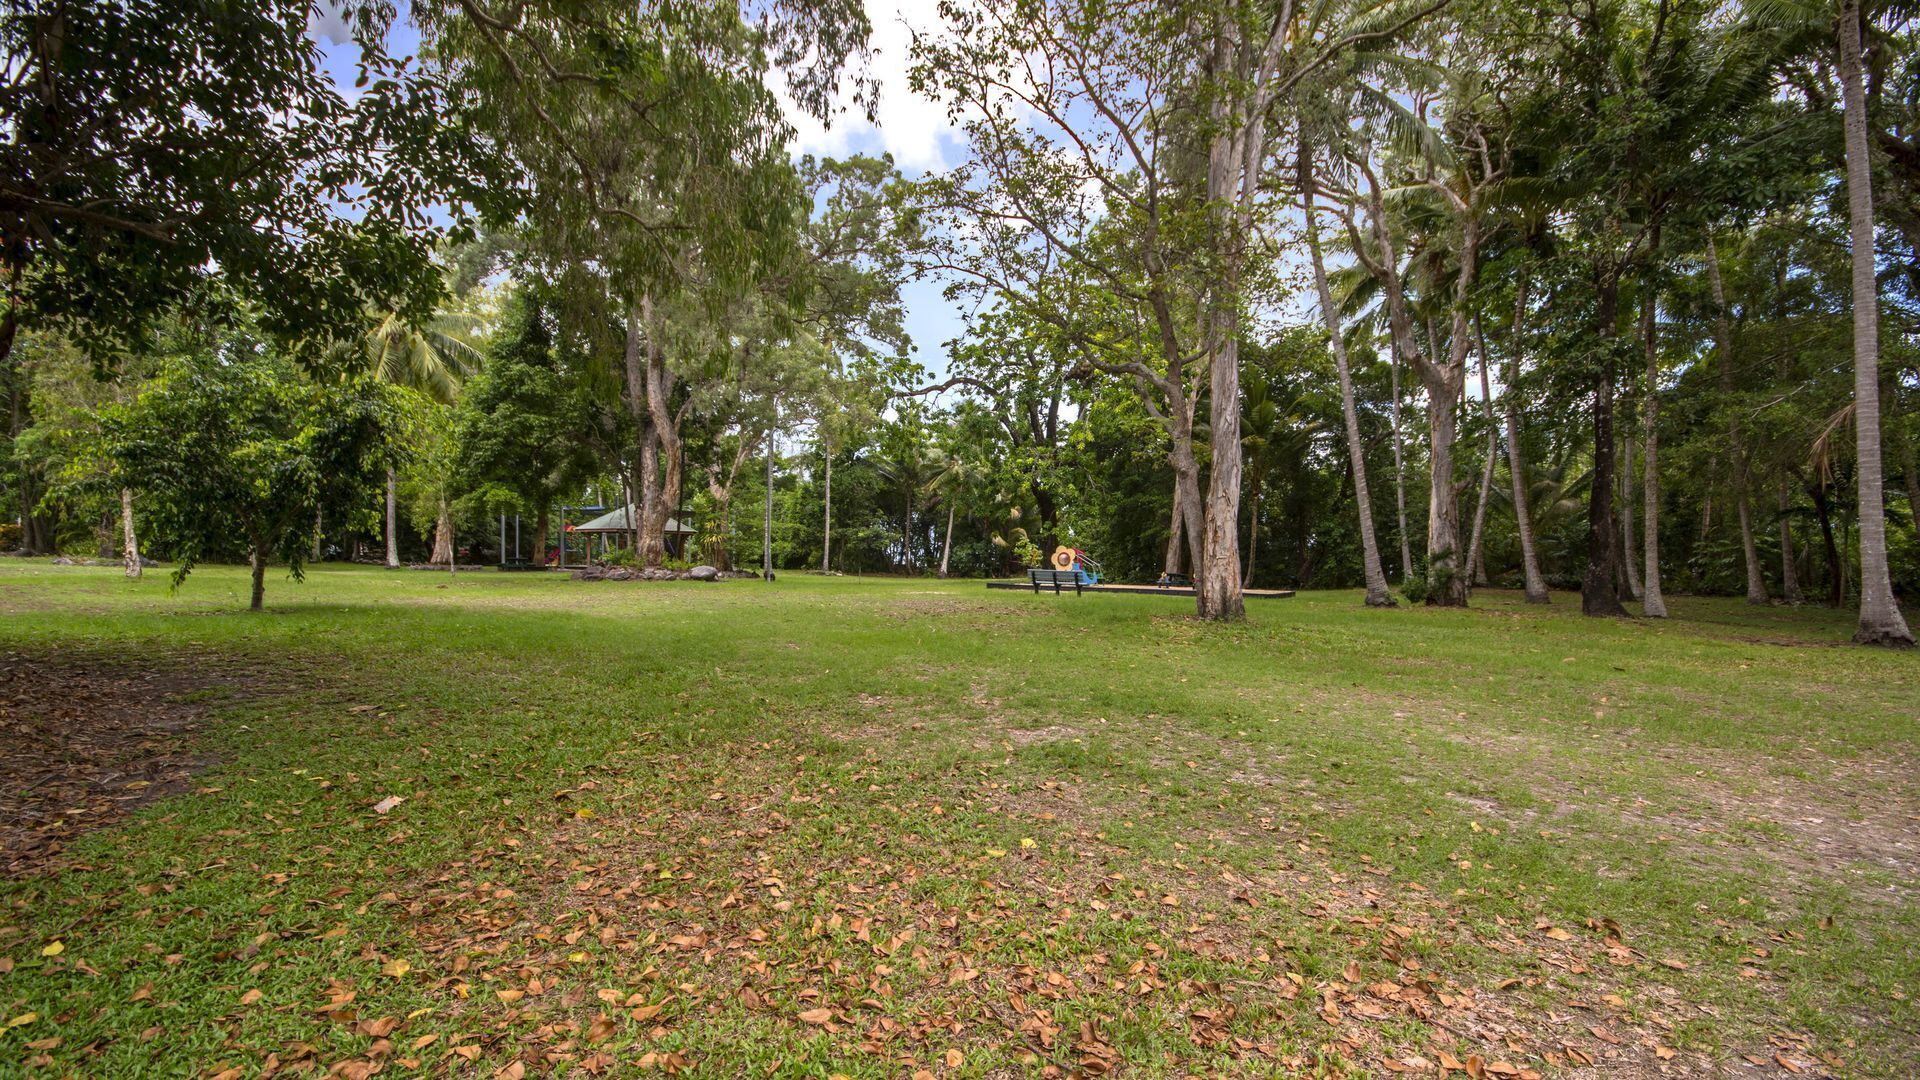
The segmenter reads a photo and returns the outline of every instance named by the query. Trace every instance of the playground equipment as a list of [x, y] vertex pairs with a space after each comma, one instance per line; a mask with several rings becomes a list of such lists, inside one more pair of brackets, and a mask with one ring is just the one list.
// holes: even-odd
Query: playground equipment
[[1079, 585], [1096, 585], [1100, 583], [1101, 566], [1082, 550], [1061, 545], [1054, 551], [1049, 560], [1051, 567], [1057, 571], [1075, 573]]

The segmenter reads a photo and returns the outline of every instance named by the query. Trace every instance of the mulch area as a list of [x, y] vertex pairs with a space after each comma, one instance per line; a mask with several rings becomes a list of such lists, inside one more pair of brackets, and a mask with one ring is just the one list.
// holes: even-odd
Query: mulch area
[[75, 837], [119, 820], [149, 802], [192, 789], [194, 776], [218, 761], [195, 746], [199, 723], [209, 705], [237, 687], [234, 679], [224, 672], [204, 670], [136, 670], [91, 657], [38, 656], [11, 651], [0, 655], [0, 785], [0, 875], [30, 877], [58, 865]]

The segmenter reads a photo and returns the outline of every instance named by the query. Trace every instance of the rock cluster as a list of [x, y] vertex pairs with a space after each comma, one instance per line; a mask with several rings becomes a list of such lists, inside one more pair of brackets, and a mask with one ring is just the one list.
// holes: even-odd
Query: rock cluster
[[679, 580], [712, 581], [732, 576], [745, 576], [724, 573], [711, 566], [703, 565], [681, 572], [660, 568], [637, 569], [597, 564], [573, 571], [571, 576], [576, 580], [589, 581], [627, 581], [631, 580], [652, 581]]

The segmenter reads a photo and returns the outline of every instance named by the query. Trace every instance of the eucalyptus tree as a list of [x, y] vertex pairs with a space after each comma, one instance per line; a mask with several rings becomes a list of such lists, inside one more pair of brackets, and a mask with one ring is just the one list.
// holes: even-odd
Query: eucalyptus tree
[[1106, 4], [1088, 0], [1048, 0], [994, 12], [944, 4], [942, 32], [915, 41], [914, 87], [941, 99], [965, 132], [970, 157], [959, 168], [921, 182], [930, 243], [919, 264], [927, 272], [950, 276], [949, 294], [973, 296], [1021, 323], [1044, 327], [1081, 372], [1113, 375], [1134, 390], [1164, 431], [1192, 564], [1202, 563], [1201, 459], [1195, 440], [1195, 413], [1207, 375], [1199, 334], [1199, 255], [1194, 238], [1204, 235], [1203, 160], [1192, 144], [1195, 45], [1176, 18], [1147, 3]]
[[790, 99], [817, 117], [829, 116], [842, 65], [863, 52], [868, 23], [859, 0], [824, 0], [744, 6], [728, 0], [630, 5], [604, 0], [541, 3], [446, 0], [417, 6], [416, 20], [459, 91], [468, 124], [492, 133], [516, 170], [516, 183], [487, 199], [482, 209], [523, 236], [526, 263], [576, 284], [626, 326], [620, 364], [636, 438], [633, 485], [642, 503], [641, 553], [650, 566], [661, 560], [667, 511], [678, 499], [681, 403], [673, 399], [680, 376], [665, 349], [666, 313], [700, 304], [723, 309], [756, 282], [792, 238], [803, 195], [783, 148], [790, 129], [768, 75], [779, 71]]
[[797, 167], [806, 205], [811, 208], [799, 230], [799, 242], [785, 250], [787, 262], [768, 275], [765, 290], [785, 298], [796, 340], [817, 343], [820, 364], [800, 386], [788, 388], [789, 412], [810, 419], [823, 452], [822, 573], [830, 570], [832, 550], [832, 472], [834, 457], [860, 431], [874, 427], [878, 419], [877, 398], [884, 388], [907, 380], [913, 343], [906, 329], [900, 292], [910, 254], [922, 246], [921, 224], [906, 195], [906, 187], [890, 158], [856, 155], [843, 159], [802, 158]]
[[[1339, 56], [1393, 37], [1442, 3], [1295, 4], [1106, 2], [1102, 0], [1045, 0], [993, 11], [942, 5], [943, 31], [915, 42], [914, 85], [946, 102], [968, 139], [969, 161], [924, 187], [948, 241], [930, 265], [961, 275], [961, 285], [1057, 327], [1071, 341], [1084, 368], [1117, 377], [1134, 389], [1167, 433], [1181, 523], [1194, 564], [1199, 615], [1220, 620], [1242, 617], [1238, 531], [1241, 478], [1238, 447], [1240, 325], [1263, 261], [1254, 257], [1259, 228], [1276, 210], [1264, 180], [1279, 107], [1302, 81]], [[1213, 453], [1203, 496], [1195, 411], [1204, 394]]]
[[[1207, 242], [1203, 248], [1206, 287], [1201, 306], [1201, 341], [1209, 371], [1209, 434], [1215, 448], [1237, 446], [1240, 426], [1239, 349], [1243, 311], [1250, 301], [1248, 274], [1256, 230], [1274, 208], [1262, 195], [1274, 129], [1272, 111], [1308, 77], [1359, 50], [1373, 50], [1446, 5], [1449, 0], [1321, 5], [1238, 0], [1203, 4], [1197, 21], [1206, 53], [1196, 90], [1205, 111]], [[1243, 613], [1238, 583], [1237, 523], [1241, 484], [1240, 454], [1214, 453], [1203, 518], [1207, 530], [1196, 580], [1202, 614], [1235, 619]]]

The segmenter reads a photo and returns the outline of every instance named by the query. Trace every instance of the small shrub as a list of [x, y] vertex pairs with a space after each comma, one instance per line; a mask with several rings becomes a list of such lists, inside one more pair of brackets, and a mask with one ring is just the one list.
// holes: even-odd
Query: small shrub
[[602, 565], [614, 567], [636, 567], [640, 564], [638, 557], [633, 548], [617, 548], [607, 552], [597, 561]]
[[22, 539], [22, 529], [18, 523], [0, 523], [0, 552], [10, 552], [20, 548]]
[[1430, 584], [1424, 576], [1415, 575], [1405, 578], [1400, 587], [1400, 591], [1405, 600], [1409, 603], [1415, 605], [1424, 604], [1430, 592]]
[[1045, 557], [1044, 553], [1022, 532], [1016, 538], [1013, 547], [1016, 556], [1024, 566], [1029, 568], [1041, 566]]

